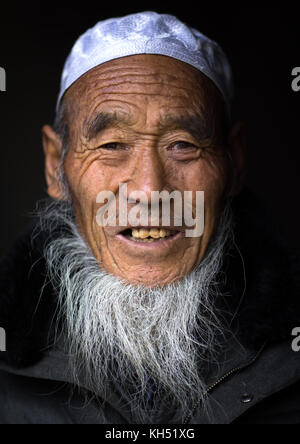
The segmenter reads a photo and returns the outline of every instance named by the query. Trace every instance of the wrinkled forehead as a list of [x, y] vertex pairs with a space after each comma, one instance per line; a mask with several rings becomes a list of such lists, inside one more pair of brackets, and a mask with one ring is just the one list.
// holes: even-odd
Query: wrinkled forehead
[[74, 83], [65, 94], [64, 102], [67, 101], [69, 110], [74, 111], [77, 117], [83, 119], [88, 118], [100, 110], [117, 110], [118, 104], [123, 103], [139, 104], [140, 107], [154, 105], [159, 101], [161, 112], [170, 111], [170, 106], [176, 114], [177, 109], [182, 113], [189, 111], [193, 108], [204, 115], [209, 115], [219, 107], [223, 101], [221, 94], [212, 81], [197, 69], [185, 63], [167, 56], [146, 54], [130, 56], [110, 61], [93, 68]]

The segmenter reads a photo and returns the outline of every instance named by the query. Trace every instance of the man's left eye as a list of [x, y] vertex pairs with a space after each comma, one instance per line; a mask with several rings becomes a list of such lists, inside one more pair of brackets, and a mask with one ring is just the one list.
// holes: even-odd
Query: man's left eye
[[120, 143], [114, 142], [110, 142], [112, 143], [108, 143], [100, 146], [101, 149], [111, 150], [111, 151], [119, 149], [123, 149], [126, 147]]
[[190, 149], [195, 149], [196, 147], [195, 145], [189, 142], [181, 141], [176, 141], [178, 142], [174, 142], [170, 147], [170, 149], [178, 150], [180, 151]]

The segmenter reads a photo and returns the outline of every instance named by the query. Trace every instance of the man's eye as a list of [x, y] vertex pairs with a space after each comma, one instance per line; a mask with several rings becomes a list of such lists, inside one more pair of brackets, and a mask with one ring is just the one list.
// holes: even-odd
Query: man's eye
[[196, 146], [189, 142], [182, 141], [178, 141], [174, 143], [170, 146], [170, 149], [175, 150], [182, 151], [191, 149], [195, 149], [196, 147]]
[[112, 150], [110, 151], [121, 149], [125, 149], [125, 146], [123, 144], [115, 142], [111, 142], [100, 146], [101, 149]]

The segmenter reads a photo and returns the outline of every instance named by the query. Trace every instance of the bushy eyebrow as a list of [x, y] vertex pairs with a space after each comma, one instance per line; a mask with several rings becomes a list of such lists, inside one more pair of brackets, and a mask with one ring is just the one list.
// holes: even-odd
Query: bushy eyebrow
[[161, 130], [182, 130], [190, 134], [199, 140], [203, 140], [209, 138], [210, 134], [207, 123], [206, 119], [202, 117], [195, 113], [196, 114], [186, 114], [181, 116], [175, 115], [170, 114], [163, 117], [160, 122], [159, 126]]
[[125, 114], [121, 113], [114, 112], [110, 113], [106, 112], [99, 112], [96, 117], [91, 119], [87, 119], [84, 123], [84, 132], [86, 137], [89, 141], [98, 135], [102, 131], [108, 128], [121, 125], [130, 125], [131, 121], [130, 117]]
[[[190, 134], [199, 140], [201, 140], [209, 138], [209, 132], [207, 123], [205, 119], [197, 114], [188, 114], [180, 116], [171, 114], [167, 114], [161, 118], [158, 124], [159, 130], [163, 132], [175, 130], [183, 130]], [[120, 126], [128, 126], [132, 124], [132, 120], [129, 115], [123, 113], [113, 112], [112, 113], [106, 112], [99, 112], [96, 117], [87, 119], [84, 123], [84, 130], [85, 136], [89, 141], [98, 135], [102, 131], [108, 128]]]

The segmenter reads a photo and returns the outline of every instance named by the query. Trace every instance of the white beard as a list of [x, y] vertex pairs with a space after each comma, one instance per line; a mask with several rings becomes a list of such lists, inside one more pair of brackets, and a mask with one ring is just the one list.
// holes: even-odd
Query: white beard
[[[124, 282], [102, 270], [78, 231], [72, 217], [72, 212], [62, 203], [54, 203], [41, 216], [42, 228], [53, 229], [61, 223], [67, 224], [68, 232], [61, 233], [47, 245], [45, 253], [49, 273], [59, 292], [60, 318], [64, 324], [68, 351], [73, 358], [71, 365], [75, 378], [84, 373], [85, 383], [98, 396], [104, 400], [112, 387], [116, 387], [127, 398], [136, 421], [144, 423], [155, 423], [154, 416], [165, 404], [168, 411], [176, 407], [181, 409], [183, 415], [191, 414], [194, 404], [202, 400], [206, 406], [203, 370], [217, 359], [219, 338], [224, 336], [225, 329], [215, 303], [221, 297], [218, 280], [225, 248], [232, 235], [232, 220], [229, 205], [223, 211], [216, 233], [200, 266], [180, 281], [163, 287], [149, 288]], [[149, 402], [149, 380], [152, 384], [153, 394]]]

